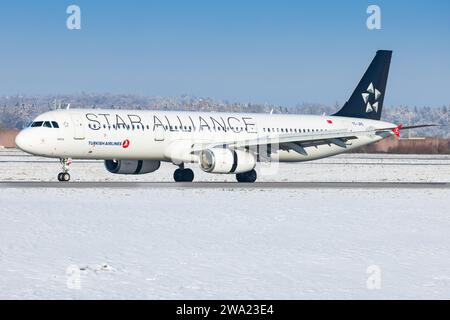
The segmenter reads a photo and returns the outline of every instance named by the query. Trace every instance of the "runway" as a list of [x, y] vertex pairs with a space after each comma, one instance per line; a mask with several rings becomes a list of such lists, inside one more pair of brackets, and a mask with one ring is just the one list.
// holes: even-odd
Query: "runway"
[[445, 182], [441, 183], [437, 182], [433, 182], [429, 183], [425, 182], [266, 182], [248, 183], [226, 182], [200, 182], [186, 183], [164, 182], [100, 182], [96, 181], [86, 182], [67, 182], [69, 183], [46, 181], [48, 182], [28, 181], [17, 181], [5, 182], [0, 182], [0, 189], [22, 189], [26, 188], [41, 189], [129, 189], [221, 189], [244, 190], [277, 189], [450, 189], [450, 183]]

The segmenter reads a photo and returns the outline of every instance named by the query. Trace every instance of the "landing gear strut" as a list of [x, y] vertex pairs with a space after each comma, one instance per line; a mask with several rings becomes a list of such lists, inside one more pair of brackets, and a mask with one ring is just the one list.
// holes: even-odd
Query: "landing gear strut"
[[257, 174], [255, 170], [251, 170], [251, 171], [243, 173], [236, 174], [236, 178], [238, 182], [243, 183], [253, 183], [255, 182], [257, 178]]
[[180, 164], [179, 169], [176, 169], [173, 176], [175, 181], [178, 182], [192, 182], [194, 179], [194, 172], [190, 169], [186, 169], [184, 168], [184, 164]]
[[66, 182], [70, 181], [70, 174], [68, 173], [69, 169], [69, 165], [70, 165], [72, 161], [69, 159], [60, 159], [60, 164], [61, 162], [63, 172], [59, 173], [58, 176], [58, 181], [62, 182]]

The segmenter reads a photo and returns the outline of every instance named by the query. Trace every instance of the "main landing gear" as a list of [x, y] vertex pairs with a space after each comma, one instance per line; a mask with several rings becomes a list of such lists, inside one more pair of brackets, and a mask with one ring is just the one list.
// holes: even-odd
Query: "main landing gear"
[[61, 162], [63, 172], [59, 173], [58, 176], [58, 181], [62, 182], [66, 182], [70, 181], [70, 174], [68, 173], [69, 169], [69, 165], [73, 162], [69, 159], [60, 159], [60, 164]]
[[194, 172], [190, 169], [186, 169], [184, 168], [184, 164], [179, 165], [179, 169], [176, 169], [173, 176], [175, 181], [178, 182], [192, 182], [194, 179]]
[[236, 174], [236, 180], [241, 183], [254, 183], [257, 179], [257, 174], [255, 170], [251, 170], [251, 171], [243, 173]]

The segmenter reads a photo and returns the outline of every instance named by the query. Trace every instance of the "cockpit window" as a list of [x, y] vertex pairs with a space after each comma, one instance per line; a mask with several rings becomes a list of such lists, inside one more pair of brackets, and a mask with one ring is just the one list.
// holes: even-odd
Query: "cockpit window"
[[59, 128], [59, 126], [57, 122], [53, 121], [36, 121], [31, 123], [30, 127], [38, 127], [55, 128]]
[[35, 121], [37, 122], [33, 122], [31, 125], [31, 127], [40, 127], [44, 124], [43, 123], [42, 121]]

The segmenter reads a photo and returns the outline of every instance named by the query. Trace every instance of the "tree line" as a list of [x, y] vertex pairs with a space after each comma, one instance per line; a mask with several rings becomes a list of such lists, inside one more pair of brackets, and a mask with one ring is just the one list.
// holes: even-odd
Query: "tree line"
[[[286, 107], [268, 104], [232, 102], [186, 95], [171, 97], [148, 96], [117, 94], [95, 94], [82, 93], [73, 95], [5, 96], [0, 96], [0, 128], [13, 128], [20, 129], [26, 126], [35, 117], [44, 112], [58, 108], [66, 108], [69, 103], [71, 108], [128, 109], [143, 110], [170, 110], [235, 112], [291, 114], [315, 114], [319, 115], [326, 114], [330, 115], [340, 109], [339, 105], [330, 106], [314, 103], [300, 103], [292, 107]], [[436, 124], [441, 126], [415, 130], [413, 136], [425, 136], [445, 138], [450, 138], [449, 118], [450, 106], [433, 107], [429, 106], [418, 107], [402, 106], [392, 106], [386, 105], [383, 110], [383, 120], [398, 124], [410, 125], [421, 124]]]

